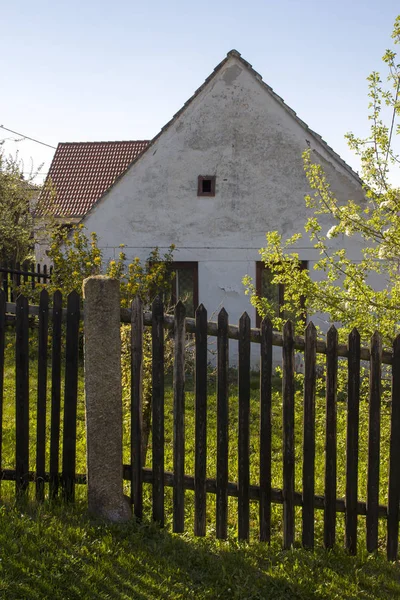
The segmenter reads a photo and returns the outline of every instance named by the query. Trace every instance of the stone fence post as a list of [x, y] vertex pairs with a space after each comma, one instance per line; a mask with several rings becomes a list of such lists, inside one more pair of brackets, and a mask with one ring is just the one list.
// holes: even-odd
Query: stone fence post
[[84, 345], [87, 458], [88, 505], [91, 513], [115, 522], [122, 522], [131, 519], [131, 504], [123, 494], [122, 429], [121, 341], [120, 336], [120, 286], [118, 280], [103, 276], [94, 276], [84, 280], [83, 285], [84, 309]]

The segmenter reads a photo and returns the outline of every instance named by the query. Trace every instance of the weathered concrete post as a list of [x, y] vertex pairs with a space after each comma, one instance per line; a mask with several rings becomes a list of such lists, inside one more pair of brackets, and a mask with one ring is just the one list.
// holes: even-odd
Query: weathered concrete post
[[131, 505], [123, 493], [122, 464], [122, 398], [121, 365], [120, 312], [120, 294], [119, 281], [103, 276], [94, 276], [84, 280], [83, 285], [84, 309], [84, 339], [87, 457], [88, 497], [89, 512], [115, 522], [122, 522], [131, 518]]

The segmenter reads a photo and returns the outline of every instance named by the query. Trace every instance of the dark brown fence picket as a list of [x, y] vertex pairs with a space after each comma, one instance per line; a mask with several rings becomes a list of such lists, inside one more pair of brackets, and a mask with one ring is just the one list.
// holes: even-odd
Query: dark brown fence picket
[[131, 500], [134, 506], [134, 514], [137, 519], [141, 520], [143, 516], [143, 489], [142, 458], [142, 436], [143, 420], [142, 415], [143, 351], [143, 304], [140, 297], [136, 296], [131, 307], [132, 312], [131, 319], [131, 463], [132, 467], [131, 480]]
[[366, 540], [368, 552], [374, 552], [378, 546], [379, 480], [380, 446], [380, 420], [381, 398], [381, 357], [382, 351], [381, 338], [376, 331], [371, 339], [370, 378], [369, 409], [369, 428], [368, 451], [367, 505], [367, 510], [366, 523], [367, 531]]
[[161, 299], [158, 296], [154, 301], [152, 307], [152, 419], [153, 423], [152, 428], [152, 459], [153, 481], [153, 520], [164, 526], [164, 357], [163, 304]]
[[5, 340], [6, 312], [6, 297], [4, 291], [0, 289], [0, 474], [2, 470], [2, 459], [3, 437], [3, 414], [4, 392], [4, 362]]
[[282, 388], [283, 410], [283, 545], [285, 549], [289, 549], [294, 543], [294, 536], [295, 524], [294, 517], [295, 465], [294, 434], [294, 332], [292, 321], [287, 321], [284, 326], [283, 331], [283, 342], [282, 361], [283, 375]]
[[326, 378], [326, 423], [325, 427], [326, 431], [325, 446], [325, 500], [324, 523], [324, 544], [325, 548], [332, 548], [335, 542], [336, 522], [336, 498], [337, 476], [337, 409], [336, 402], [338, 357], [337, 352], [338, 336], [336, 328], [333, 324], [329, 329], [327, 335]]
[[216, 537], [224, 540], [227, 536], [228, 490], [228, 426], [229, 422], [228, 385], [229, 346], [228, 335], [228, 315], [223, 307], [218, 316], [217, 353], [217, 465], [216, 488]]
[[1, 273], [2, 279], [2, 286], [5, 297], [6, 302], [7, 301], [11, 300], [9, 296], [9, 287], [7, 274]]
[[67, 301], [66, 347], [65, 370], [64, 416], [63, 427], [63, 450], [62, 473], [63, 496], [66, 501], [74, 501], [75, 491], [76, 442], [77, 411], [78, 379], [79, 326], [80, 314], [80, 298], [76, 291], [72, 291], [69, 295]]
[[206, 474], [207, 452], [207, 312], [202, 304], [196, 309], [195, 358], [195, 479], [194, 483], [195, 489], [195, 514], [194, 533], [198, 536], [204, 536], [206, 532]]
[[357, 550], [357, 511], [358, 489], [358, 463], [359, 441], [359, 413], [360, 391], [360, 336], [357, 329], [353, 329], [348, 339], [349, 354], [348, 357], [348, 385], [347, 412], [347, 434], [346, 457], [346, 532], [345, 536], [346, 548], [350, 554], [355, 555]]
[[239, 367], [238, 372], [239, 382], [239, 408], [238, 431], [238, 534], [239, 540], [245, 540], [249, 538], [249, 497], [250, 475], [249, 457], [250, 453], [249, 440], [250, 392], [250, 357], [251, 353], [250, 334], [250, 318], [246, 312], [241, 317], [239, 323]]
[[22, 266], [22, 270], [24, 271], [22, 278], [23, 276], [23, 282], [24, 284], [28, 282], [28, 278], [29, 274], [28, 275], [27, 270], [29, 267], [30, 266], [26, 263], [25, 262]]
[[46, 423], [47, 377], [47, 358], [48, 354], [47, 350], [48, 342], [48, 316], [49, 298], [47, 290], [42, 290], [40, 295], [39, 310], [38, 351], [38, 372], [37, 395], [37, 419], [36, 452], [36, 499], [39, 501], [44, 501], [45, 464], [46, 450]]
[[173, 502], [173, 531], [181, 534], [184, 530], [184, 502], [185, 492], [184, 485], [185, 463], [185, 315], [186, 313], [184, 304], [180, 301], [175, 305], [174, 318], [174, 365], [173, 378], [174, 408], [173, 412], [174, 420], [174, 479]]
[[18, 288], [21, 284], [21, 278], [20, 263], [17, 263], [16, 267], [15, 276], [16, 281], [16, 285]]
[[269, 542], [271, 537], [271, 478], [272, 446], [272, 423], [271, 419], [272, 407], [272, 353], [273, 349], [272, 342], [272, 322], [266, 318], [261, 323], [260, 366], [260, 501], [259, 508], [260, 530], [260, 541]]
[[50, 442], [50, 497], [53, 498], [57, 495], [59, 483], [59, 464], [60, 442], [60, 424], [61, 402], [61, 348], [62, 340], [61, 336], [62, 332], [62, 295], [60, 291], [56, 291], [53, 297], [52, 320], [52, 346], [51, 369], [51, 419]]
[[389, 475], [388, 507], [387, 526], [387, 558], [392, 561], [397, 560], [398, 548], [399, 521], [400, 485], [400, 378], [400, 334], [395, 339], [393, 346], [392, 375], [392, 395], [391, 418], [390, 452]]
[[15, 372], [16, 382], [16, 493], [18, 497], [27, 490], [29, 481], [29, 331], [28, 308], [28, 301], [24, 296], [20, 295], [17, 299], [16, 306], [16, 345], [15, 350], [16, 368]]
[[303, 497], [302, 520], [302, 543], [305, 548], [314, 548], [314, 506], [315, 484], [315, 404], [316, 382], [316, 351], [317, 333], [314, 324], [310, 322], [307, 327], [305, 333], [305, 351], [304, 355], [305, 361], [304, 393], [303, 450]]

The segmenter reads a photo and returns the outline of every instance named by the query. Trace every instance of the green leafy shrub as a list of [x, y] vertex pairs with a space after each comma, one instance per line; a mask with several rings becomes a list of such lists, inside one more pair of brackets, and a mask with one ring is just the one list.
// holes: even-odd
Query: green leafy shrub
[[[60, 229], [54, 233], [48, 254], [53, 264], [53, 270], [51, 280], [32, 289], [31, 285], [27, 283], [20, 286], [19, 291], [27, 296], [31, 302], [38, 303], [41, 290], [46, 288], [51, 296], [56, 290], [62, 291], [65, 306], [68, 294], [74, 290], [81, 294], [84, 278], [103, 273], [120, 281], [121, 307], [129, 308], [135, 296], [140, 295], [145, 310], [150, 310], [153, 301], [157, 295], [162, 296], [168, 306], [174, 273], [171, 267], [174, 245], [162, 255], [157, 248], [152, 250], [144, 265], [137, 257], [128, 264], [123, 244], [120, 248], [120, 252], [117, 260], [104, 261], [101, 250], [98, 245], [97, 235], [93, 232], [88, 238], [84, 226], [80, 225], [71, 231]], [[143, 358], [143, 451], [145, 457], [151, 423], [151, 405], [152, 397], [151, 374], [151, 332], [146, 329], [144, 333]], [[131, 380], [131, 331], [130, 326], [121, 324], [122, 357], [122, 377], [124, 405], [127, 425], [130, 421], [129, 415]], [[173, 341], [170, 335], [165, 338], [165, 365], [167, 373], [172, 368], [173, 350]], [[81, 342], [83, 342], [83, 324], [81, 324], [82, 333]]]

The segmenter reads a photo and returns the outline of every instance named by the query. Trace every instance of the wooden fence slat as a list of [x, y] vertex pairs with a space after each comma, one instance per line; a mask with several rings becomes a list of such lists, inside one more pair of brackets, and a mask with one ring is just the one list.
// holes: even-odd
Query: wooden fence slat
[[27, 272], [29, 267], [28, 266], [26, 262], [25, 262], [22, 267], [24, 272], [23, 275], [23, 282], [25, 285], [28, 281], [28, 274]]
[[16, 306], [16, 348], [15, 352], [16, 364], [16, 370], [15, 374], [16, 380], [16, 494], [18, 496], [27, 491], [29, 480], [29, 331], [28, 308], [28, 301], [24, 296], [20, 295], [17, 299]]
[[77, 407], [78, 377], [79, 328], [80, 310], [80, 297], [76, 291], [72, 291], [69, 295], [67, 301], [66, 351], [65, 366], [64, 418], [63, 425], [63, 451], [62, 474], [63, 495], [65, 500], [70, 501], [74, 501], [75, 487], [76, 443]]
[[175, 307], [174, 314], [175, 319], [174, 336], [174, 356], [173, 379], [174, 405], [174, 478], [173, 501], [173, 531], [181, 534], [184, 530], [184, 503], [185, 491], [184, 486], [185, 464], [185, 315], [186, 313], [184, 304], [179, 300]]
[[29, 271], [30, 271], [31, 283], [31, 289], [34, 290], [35, 288], [35, 267], [34, 263], [31, 263]]
[[159, 523], [161, 527], [164, 526], [164, 357], [163, 302], [158, 296], [154, 301], [152, 307], [152, 419], [153, 423], [152, 428], [152, 458], [153, 480], [153, 520]]
[[4, 363], [5, 341], [5, 330], [6, 320], [5, 316], [6, 300], [6, 296], [4, 291], [0, 289], [0, 471], [2, 471], [2, 451], [3, 443], [2, 445], [3, 435], [3, 413], [4, 391]]
[[206, 532], [206, 474], [207, 452], [207, 312], [202, 303], [196, 310], [195, 358], [195, 515], [194, 532], [196, 536], [204, 536]]
[[53, 498], [57, 496], [59, 483], [59, 464], [60, 442], [60, 417], [61, 395], [61, 342], [62, 320], [62, 295], [60, 291], [55, 291], [53, 298], [52, 321], [52, 350], [51, 367], [52, 371], [51, 380], [51, 415], [50, 438], [50, 497]]
[[271, 415], [272, 407], [272, 321], [267, 318], [262, 320], [261, 327], [260, 366], [260, 499], [259, 507], [260, 529], [260, 541], [270, 542], [271, 532], [271, 493], [272, 427]]
[[250, 389], [250, 319], [246, 311], [241, 317], [239, 321], [239, 341], [238, 345], [239, 361], [238, 381], [239, 395], [238, 445], [238, 536], [239, 540], [247, 540], [249, 537], [249, 487], [250, 483], [249, 464], [249, 456], [250, 450], [249, 441]]
[[327, 335], [326, 378], [326, 415], [325, 462], [325, 500], [324, 523], [324, 544], [325, 548], [332, 548], [335, 542], [336, 526], [336, 500], [337, 478], [337, 407], [336, 399], [337, 387], [337, 377], [338, 357], [337, 353], [338, 335], [337, 330], [333, 324], [329, 329]]
[[11, 301], [10, 297], [9, 296], [8, 274], [7, 272], [3, 272], [2, 275], [2, 285], [5, 296], [6, 302]]
[[9, 282], [8, 280], [9, 291], [10, 301], [13, 303], [15, 303], [16, 299], [14, 293], [14, 289], [16, 284], [16, 280], [15, 279], [16, 275], [12, 273], [10, 273]]
[[36, 452], [36, 497], [37, 501], [44, 501], [45, 462], [46, 450], [46, 416], [47, 382], [47, 356], [48, 334], [48, 312], [49, 298], [47, 290], [42, 290], [40, 295], [39, 310], [38, 352], [38, 372], [37, 395], [37, 419]]
[[294, 338], [294, 331], [292, 321], [287, 321], [284, 326], [283, 331], [283, 343], [282, 356], [283, 378], [282, 386], [283, 406], [283, 530], [283, 545], [285, 549], [289, 549], [294, 543], [294, 531], [295, 527], [294, 518], [294, 497], [295, 481], [294, 464], [295, 460], [294, 449]]
[[394, 340], [393, 347], [392, 378], [392, 395], [391, 418], [390, 453], [389, 476], [388, 507], [387, 530], [387, 556], [388, 560], [393, 561], [397, 560], [398, 548], [399, 521], [400, 485], [400, 437], [399, 433], [400, 429], [400, 335]]
[[217, 466], [216, 489], [216, 537], [224, 540], [227, 536], [228, 485], [228, 428], [229, 420], [228, 387], [229, 343], [228, 338], [228, 315], [223, 307], [218, 316], [217, 359]]
[[357, 550], [357, 510], [358, 488], [358, 464], [359, 442], [359, 412], [360, 390], [360, 336], [357, 329], [353, 329], [349, 336], [348, 342], [349, 346], [348, 367], [348, 388], [347, 411], [347, 434], [346, 457], [346, 521], [345, 526], [346, 530], [345, 537], [347, 551], [352, 555], [355, 555]]
[[378, 518], [379, 496], [379, 473], [380, 451], [380, 415], [381, 393], [380, 389], [381, 385], [381, 359], [382, 347], [380, 335], [376, 331], [371, 340], [370, 379], [369, 408], [369, 428], [368, 451], [367, 505], [367, 509], [366, 526], [367, 530], [366, 539], [368, 552], [374, 552], [378, 546]]
[[314, 325], [311, 321], [307, 327], [305, 333], [305, 351], [304, 355], [305, 363], [304, 392], [303, 449], [303, 496], [302, 519], [302, 543], [305, 548], [314, 548], [314, 506], [315, 484], [315, 404], [316, 382], [316, 349], [317, 333]]
[[16, 285], [18, 288], [21, 284], [21, 269], [19, 261], [16, 265]]
[[142, 418], [143, 350], [143, 304], [140, 297], [136, 296], [132, 303], [131, 338], [131, 462], [132, 466], [131, 479], [131, 500], [134, 506], [134, 514], [137, 519], [141, 520], [143, 516], [143, 495], [142, 452], [142, 429], [143, 425]]

